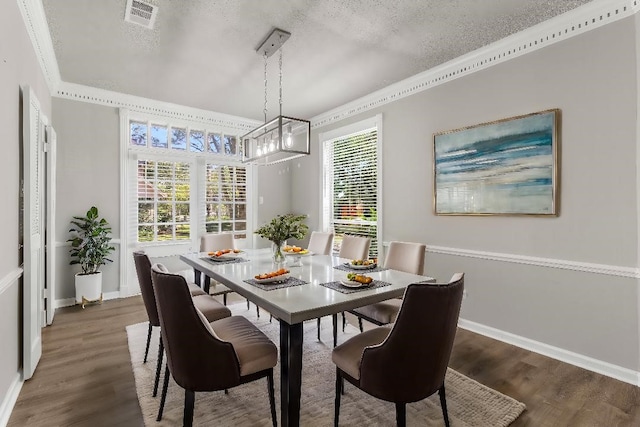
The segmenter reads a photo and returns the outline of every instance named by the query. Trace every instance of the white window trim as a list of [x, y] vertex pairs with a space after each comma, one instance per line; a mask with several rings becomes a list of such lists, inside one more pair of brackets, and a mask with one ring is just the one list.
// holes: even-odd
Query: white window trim
[[[382, 178], [383, 164], [383, 118], [382, 114], [378, 114], [373, 117], [319, 134], [320, 149], [319, 162], [319, 170], [323, 172], [325, 160], [324, 156], [325, 146], [327, 142], [340, 138], [345, 138], [355, 134], [360, 133], [368, 129], [376, 128], [377, 136], [377, 207], [377, 225], [378, 257], [383, 260], [385, 249], [383, 243], [383, 182]], [[320, 227], [322, 231], [328, 231], [330, 228], [324, 213], [324, 209], [326, 198], [330, 196], [325, 194], [326, 182], [326, 174], [323, 173], [320, 182], [320, 204], [319, 209]]]
[[[189, 151], [188, 133], [190, 129], [205, 131], [205, 144], [208, 144], [206, 133], [211, 132], [227, 135], [236, 136], [239, 150], [241, 130], [226, 127], [214, 128], [208, 123], [187, 120], [169, 119], [163, 116], [120, 108], [119, 112], [120, 132], [120, 251], [120, 293], [122, 297], [140, 293], [132, 257], [133, 250], [145, 248], [160, 248], [158, 253], [168, 255], [169, 248], [179, 248], [180, 254], [199, 250], [199, 238], [205, 230], [200, 228], [205, 222], [199, 220], [202, 189], [198, 177], [200, 171], [198, 167], [208, 161], [223, 165], [240, 166], [246, 167], [247, 175], [247, 238], [237, 243], [241, 246], [251, 247], [256, 215], [254, 205], [257, 198], [255, 194], [255, 168], [242, 163], [240, 153], [233, 155]], [[183, 241], [139, 243], [131, 237], [132, 231], [128, 219], [131, 207], [128, 191], [131, 174], [136, 172], [131, 170], [132, 158], [142, 154], [146, 158], [166, 159], [168, 155], [177, 160], [192, 163], [191, 184], [197, 195], [190, 200], [192, 212], [198, 213], [191, 216], [192, 239]], [[167, 148], [137, 147], [130, 144], [129, 121], [136, 121], [185, 128], [187, 132], [187, 150], [175, 150], [170, 148], [170, 140]], [[168, 249], [163, 252], [162, 247]], [[146, 140], [149, 141], [149, 133]]]

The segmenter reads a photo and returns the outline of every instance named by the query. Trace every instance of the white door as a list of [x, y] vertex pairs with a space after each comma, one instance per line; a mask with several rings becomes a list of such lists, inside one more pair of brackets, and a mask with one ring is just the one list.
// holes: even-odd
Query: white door
[[56, 206], [55, 202], [56, 174], [56, 149], [57, 139], [55, 129], [51, 126], [47, 126], [46, 131], [46, 216], [46, 259], [45, 300], [46, 320], [47, 326], [52, 324], [55, 312], [55, 301], [56, 253], [55, 240], [56, 236], [55, 223], [55, 212]]
[[23, 145], [23, 240], [24, 244], [23, 265], [24, 272], [23, 277], [23, 380], [30, 379], [42, 354], [41, 328], [44, 322], [43, 315], [44, 265], [44, 251], [42, 227], [42, 198], [43, 170], [44, 124], [39, 102], [29, 86], [23, 86], [22, 90], [23, 96]]

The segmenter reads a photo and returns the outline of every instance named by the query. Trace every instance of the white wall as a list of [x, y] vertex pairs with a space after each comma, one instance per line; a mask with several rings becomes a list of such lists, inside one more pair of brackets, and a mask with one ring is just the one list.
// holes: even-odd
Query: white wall
[[[634, 273], [638, 257], [636, 134], [637, 93], [636, 18], [628, 18], [552, 45], [336, 123], [313, 130], [312, 157], [300, 161], [300, 167], [293, 168], [292, 210], [308, 209], [317, 227], [320, 195], [319, 146], [318, 133], [383, 113], [383, 153], [384, 241], [401, 240], [425, 242], [431, 249], [427, 256], [427, 274], [446, 281], [454, 271], [466, 271], [468, 296], [463, 305], [463, 319], [529, 340], [542, 347], [550, 346], [570, 357], [611, 364], [623, 376], [639, 369], [637, 280]], [[433, 215], [433, 133], [552, 108], [561, 108], [561, 164], [560, 215], [556, 218], [522, 217], [448, 217]], [[584, 270], [580, 263], [612, 265], [613, 274], [598, 274]], [[542, 266], [542, 259], [559, 260], [560, 268]], [[493, 260], [487, 253], [499, 254], [507, 260]], [[532, 258], [534, 265], [523, 264], [522, 256]]]
[[21, 234], [19, 227], [20, 212], [19, 199], [22, 160], [20, 154], [21, 140], [22, 100], [20, 85], [30, 85], [39, 101], [44, 114], [51, 118], [51, 97], [46, 82], [39, 65], [16, 2], [4, 2], [0, 16], [0, 141], [2, 141], [2, 156], [0, 156], [0, 171], [2, 182], [0, 186], [0, 198], [4, 206], [0, 210], [0, 221], [3, 225], [3, 235], [0, 241], [0, 340], [2, 347], [0, 354], [0, 425], [10, 411], [17, 394], [21, 370], [21, 296], [22, 290], [20, 269], [22, 262], [19, 249]]

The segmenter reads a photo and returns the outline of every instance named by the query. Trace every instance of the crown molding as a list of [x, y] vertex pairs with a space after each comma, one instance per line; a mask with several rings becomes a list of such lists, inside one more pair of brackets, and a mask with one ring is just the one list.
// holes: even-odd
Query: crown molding
[[619, 20], [637, 13], [640, 8], [640, 0], [594, 0], [594, 1], [474, 51], [443, 64], [420, 73], [341, 106], [311, 118], [311, 128], [318, 128], [327, 125], [435, 87], [442, 84], [549, 46]]
[[263, 122], [236, 116], [204, 110], [127, 94], [71, 83], [61, 82], [56, 92], [51, 95], [55, 97], [107, 106], [117, 108], [125, 108], [131, 111], [185, 122], [202, 123], [227, 131], [236, 131], [248, 132]]
[[61, 81], [59, 69], [43, 6], [41, 1], [37, 0], [17, 0], [17, 4], [23, 18], [27, 32], [31, 41], [36, 55], [50, 92], [54, 93]]
[[[640, 10], [640, 0], [596, 0], [450, 61], [374, 92], [370, 94], [311, 118], [312, 128], [318, 128], [420, 92], [554, 44], [633, 15]], [[115, 92], [69, 83], [62, 81], [42, 3], [37, 0], [17, 0], [18, 5], [52, 96], [128, 109], [183, 120], [202, 122], [231, 130], [249, 131], [262, 122], [252, 120]]]

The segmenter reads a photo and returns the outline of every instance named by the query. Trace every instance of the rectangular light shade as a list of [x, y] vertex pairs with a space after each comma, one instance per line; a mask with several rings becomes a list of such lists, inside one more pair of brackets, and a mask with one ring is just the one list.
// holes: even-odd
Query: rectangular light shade
[[243, 148], [243, 154], [242, 161], [249, 164], [268, 165], [279, 163], [299, 157], [310, 154], [310, 121], [284, 116], [279, 116], [241, 137]]

